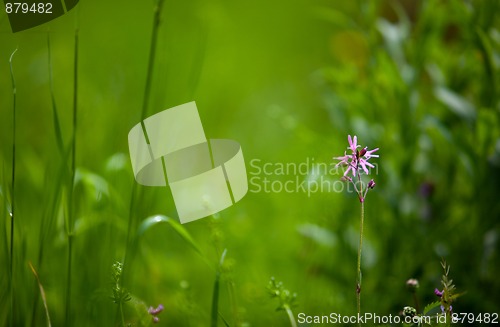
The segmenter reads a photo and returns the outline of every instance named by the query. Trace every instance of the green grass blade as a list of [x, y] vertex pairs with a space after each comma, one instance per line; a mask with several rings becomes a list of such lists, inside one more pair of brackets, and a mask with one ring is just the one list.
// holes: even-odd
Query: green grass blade
[[230, 327], [229, 323], [228, 323], [224, 317], [223, 318], [222, 313], [221, 315], [219, 311], [219, 315], [221, 319], [226, 327]]
[[76, 146], [78, 102], [78, 69], [79, 35], [78, 22], [77, 20], [74, 37], [74, 59], [73, 94], [73, 125], [71, 149], [72, 158], [71, 159], [71, 178], [69, 182], [67, 201], [67, 225], [68, 249], [67, 272], [66, 295], [66, 301], [65, 324], [67, 326], [71, 325], [71, 299], [72, 269], [73, 241], [74, 217], [73, 194], [74, 185], [76, 170]]
[[163, 215], [156, 215], [148, 218], [144, 220], [141, 224], [138, 229], [138, 233], [137, 237], [141, 236], [148, 230], [154, 226], [161, 223], [166, 223], [180, 236], [200, 255], [204, 258], [206, 258], [201, 251], [199, 246], [186, 229], [181, 225], [171, 218]]
[[52, 59], [50, 41], [50, 34], [47, 34], [48, 61], [49, 75], [49, 80], [52, 108], [53, 120], [56, 137], [57, 146], [60, 154], [63, 154], [64, 148], [60, 122], [56, 104], [54, 91], [53, 74]]
[[192, 65], [192, 69], [189, 80], [189, 98], [192, 99], [196, 91], [203, 68], [204, 63], [204, 59], [206, 55], [207, 42], [208, 36], [208, 30], [206, 26], [199, 26], [199, 31], [200, 39], [198, 43], [198, 49], [195, 54]]
[[478, 37], [479, 48], [483, 56], [484, 60], [483, 60], [485, 72], [488, 79], [490, 83], [486, 83], [486, 93], [485, 99], [488, 103], [489, 106], [494, 106], [494, 101], [497, 97], [496, 91], [497, 89], [497, 81], [498, 75], [495, 71], [495, 55], [490, 40], [486, 34], [483, 30], [477, 27], [476, 29], [476, 33]]
[[155, 60], [156, 56], [156, 51], [158, 36], [158, 32], [161, 21], [161, 14], [164, 2], [164, 0], [157, 0], [154, 10], [153, 27], [152, 31], [150, 49], [148, 62], [147, 75], [144, 94], [142, 110], [141, 117], [141, 121], [145, 119], [146, 117], [149, 104], [149, 99], [151, 91], [151, 86], [154, 67]]
[[221, 268], [224, 262], [225, 257], [228, 249], [224, 249], [223, 253], [222, 253], [216, 273], [216, 277], [214, 283], [212, 302], [211, 319], [211, 327], [217, 327], [217, 322], [219, 314], [218, 310], [219, 294], [220, 277], [221, 273]]
[[217, 271], [213, 289], [212, 305], [211, 318], [211, 327], [217, 327], [218, 310], [219, 292], [220, 277], [220, 273], [221, 272]]
[[[147, 71], [141, 113], [141, 123], [146, 117], [147, 111], [149, 104], [149, 98], [151, 91], [151, 87], [153, 75], [153, 71], [156, 53], [158, 30], [160, 25], [160, 21], [164, 0], [159, 0], [155, 2], [154, 11], [153, 24]], [[131, 248], [136, 240], [132, 233], [136, 226], [133, 220], [133, 216], [135, 209], [135, 205], [136, 197], [138, 192], [137, 185], [134, 180], [130, 200], [128, 222], [126, 243], [125, 247], [124, 264], [125, 269], [123, 275], [122, 281], [126, 280], [126, 270], [128, 266], [129, 258], [129, 252], [133, 252]], [[149, 143], [148, 135], [145, 133], [146, 140]]]
[[40, 281], [39, 277], [31, 262], [29, 262], [30, 269], [31, 269], [35, 277], [40, 290], [40, 292], [44, 306], [45, 311], [47, 319], [47, 323], [48, 327], [51, 327], [51, 322], [48, 307], [45, 292], [43, 286]]
[[[8, 188], [7, 179], [8, 181], [7, 173], [5, 170], [5, 165], [2, 160], [2, 178], [0, 182], [0, 196], [2, 199], [2, 217], [6, 217], [6, 222], [10, 217], [10, 205], [8, 197]], [[5, 235], [7, 237], [3, 237], [2, 243], [2, 256], [10, 261], [9, 243], [9, 239], [7, 236], [9, 232], [8, 224], [3, 224], [2, 235]], [[2, 289], [6, 289], [10, 291], [10, 285], [11, 281], [10, 272], [10, 265], [8, 266], [2, 267], [2, 275], [6, 274], [9, 278], [6, 280], [2, 280], [0, 283]], [[11, 295], [7, 292], [1, 292], [0, 297], [0, 303], [9, 303]], [[0, 324], [3, 323], [7, 324], [7, 319], [3, 318], [0, 320]], [[4, 311], [9, 313], [10, 307], [9, 305], [9, 309]]]
[[16, 150], [16, 106], [17, 90], [14, 75], [12, 62], [14, 54], [17, 52], [17, 47], [11, 55], [9, 61], [10, 71], [13, 93], [13, 125], [12, 154], [12, 164], [11, 187], [11, 199], [10, 218], [11, 222], [10, 227], [10, 267], [9, 271], [10, 275], [9, 277], [10, 301], [10, 325], [13, 326], [14, 303], [13, 284], [14, 250], [14, 230], [15, 208], [15, 182]]

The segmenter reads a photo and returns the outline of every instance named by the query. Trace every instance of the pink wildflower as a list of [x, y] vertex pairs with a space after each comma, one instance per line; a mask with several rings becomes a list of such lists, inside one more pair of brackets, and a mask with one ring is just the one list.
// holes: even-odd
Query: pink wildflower
[[359, 145], [357, 143], [357, 136], [351, 137], [351, 135], [348, 135], [348, 139], [349, 145], [348, 149], [352, 152], [348, 155], [346, 150], [343, 156], [333, 158], [337, 160], [341, 160], [336, 164], [336, 168], [340, 165], [348, 166], [347, 170], [344, 173], [344, 177], [350, 173], [351, 171], [354, 177], [355, 177], [360, 168], [368, 175], [369, 173], [368, 167], [372, 168], [376, 167], [367, 161], [373, 157], [378, 157], [380, 155], [372, 154], [380, 149], [378, 148], [369, 151], [366, 147], [360, 150], [358, 150]]

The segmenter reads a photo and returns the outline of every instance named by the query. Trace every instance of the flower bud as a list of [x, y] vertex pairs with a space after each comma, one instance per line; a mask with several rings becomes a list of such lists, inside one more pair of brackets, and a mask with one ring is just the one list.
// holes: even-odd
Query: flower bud
[[372, 189], [374, 188], [376, 184], [373, 179], [371, 179], [368, 184], [367, 187], [371, 189]]
[[411, 278], [406, 281], [406, 285], [407, 287], [412, 293], [416, 291], [419, 287], [419, 283], [417, 279]]
[[345, 181], [352, 182], [352, 178], [348, 176], [343, 176], [342, 178], [341, 176], [341, 181]]

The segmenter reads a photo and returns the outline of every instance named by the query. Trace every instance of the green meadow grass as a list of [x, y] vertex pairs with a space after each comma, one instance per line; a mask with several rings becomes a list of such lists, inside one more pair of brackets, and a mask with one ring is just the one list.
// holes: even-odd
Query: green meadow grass
[[[372, 176], [377, 184], [365, 203], [362, 268], [363, 284], [361, 311], [396, 316], [407, 306], [414, 306], [413, 296], [405, 287], [406, 279], [417, 278], [421, 284], [415, 295], [422, 307], [437, 300], [434, 289], [441, 289], [442, 258], [451, 266], [450, 275], [461, 296], [453, 304], [454, 312], [499, 313], [500, 187], [500, 5], [496, 0], [356, 1], [232, 1], [148, 2], [82, 0], [75, 10], [45, 25], [12, 35], [5, 12], [0, 11], [0, 218], [0, 326], [148, 326], [154, 323], [148, 309], [163, 304], [158, 326], [291, 326], [298, 315], [356, 314], [356, 263], [359, 238], [359, 205], [355, 194], [340, 190], [329, 192], [254, 192], [266, 176], [275, 186], [286, 181], [337, 180], [342, 176], [315, 172], [315, 164], [329, 164], [346, 149], [348, 134], [357, 135], [360, 143], [380, 150]], [[169, 188], [145, 187], [135, 183], [128, 154], [127, 133], [135, 124], [154, 113], [195, 99], [208, 138], [231, 138], [242, 144], [251, 190], [239, 203], [211, 217], [180, 225]], [[267, 288], [273, 276], [297, 299], [278, 303]], [[305, 164], [305, 172], [279, 172], [279, 164]], [[117, 275], [116, 263], [123, 265]]]

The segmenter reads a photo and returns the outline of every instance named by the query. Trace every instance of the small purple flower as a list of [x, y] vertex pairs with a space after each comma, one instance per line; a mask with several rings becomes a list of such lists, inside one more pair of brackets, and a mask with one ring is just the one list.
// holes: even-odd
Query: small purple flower
[[153, 323], [158, 323], [159, 321], [159, 317], [156, 316], [161, 313], [164, 309], [164, 306], [161, 304], [159, 304], [157, 308], [152, 307], [149, 307], [148, 312], [151, 316], [152, 314]]
[[439, 291], [436, 287], [434, 291], [434, 292], [436, 296], [441, 297], [443, 296], [443, 291]]
[[162, 304], [161, 304], [156, 308], [150, 307], [148, 311], [149, 314], [153, 315], [157, 315], [162, 312], [164, 308]]
[[351, 171], [354, 177], [360, 168], [368, 175], [369, 173], [368, 167], [370, 168], [374, 168], [374, 165], [373, 165], [367, 161], [372, 157], [378, 157], [380, 155], [372, 154], [380, 149], [378, 148], [372, 150], [368, 150], [367, 147], [358, 150], [359, 145], [357, 143], [357, 136], [351, 137], [351, 135], [348, 135], [348, 139], [349, 145], [348, 149], [352, 152], [348, 155], [346, 151], [345, 151], [343, 156], [333, 158], [340, 161], [335, 166], [343, 165], [348, 166], [347, 170], [344, 172], [344, 176], [348, 175]]
[[[442, 305], [440, 306], [441, 310], [442, 313], [446, 313], [446, 310], [444, 306]], [[452, 307], [450, 304], [449, 308], [449, 312], [452, 313]]]

